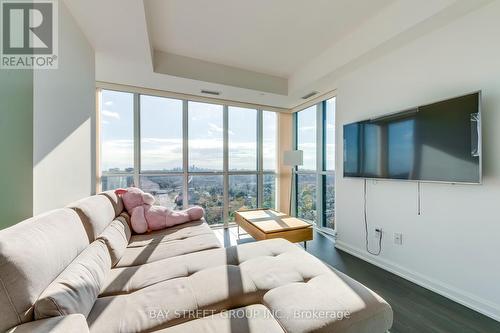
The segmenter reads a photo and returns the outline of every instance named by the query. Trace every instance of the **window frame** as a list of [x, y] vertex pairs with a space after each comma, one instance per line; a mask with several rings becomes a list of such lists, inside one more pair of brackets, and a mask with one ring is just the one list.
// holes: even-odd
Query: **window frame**
[[[310, 221], [318, 228], [327, 232], [331, 232], [336, 230], [326, 227], [327, 224], [324, 218], [324, 212], [326, 204], [324, 197], [324, 189], [326, 189], [326, 176], [333, 176], [335, 180], [335, 169], [331, 170], [327, 170], [326, 165], [326, 139], [327, 125], [326, 121], [327, 115], [327, 101], [334, 98], [336, 104], [336, 96], [333, 96], [316, 104], [316, 170], [300, 170], [297, 166], [293, 168], [293, 182], [292, 194], [294, 199], [292, 201], [292, 211], [296, 217], [299, 210], [297, 206], [298, 196], [298, 183], [299, 175], [316, 175], [316, 216], [318, 221]], [[298, 129], [299, 131], [298, 116], [299, 112], [306, 110], [313, 105], [311, 105], [293, 113], [293, 145], [294, 149], [298, 149]], [[334, 213], [333, 224], [335, 227], [335, 215]]]
[[[187, 194], [189, 187], [188, 181], [190, 176], [217, 175], [223, 175], [223, 222], [209, 225], [215, 228], [222, 227], [226, 228], [235, 224], [234, 222], [229, 222], [229, 177], [233, 175], [255, 175], [257, 180], [257, 207], [262, 207], [263, 199], [264, 175], [274, 175], [276, 181], [274, 206], [277, 207], [278, 199], [276, 193], [278, 189], [278, 156], [275, 160], [276, 164], [274, 171], [263, 169], [263, 112], [280, 112], [275, 110], [254, 105], [247, 105], [226, 103], [211, 100], [184, 97], [185, 98], [166, 96], [160, 93], [156, 94], [151, 91], [137, 91], [122, 89], [116, 89], [112, 87], [96, 87], [96, 128], [96, 192], [102, 192], [102, 176], [133, 176], [133, 183], [140, 188], [140, 176], [183, 176], [182, 194]], [[182, 148], [183, 168], [182, 172], [171, 171], [157, 172], [142, 172], [141, 163], [141, 106], [140, 99], [142, 95], [178, 100], [182, 100]], [[109, 173], [101, 171], [101, 142], [100, 138], [101, 126], [101, 91], [112, 91], [129, 93], [133, 94], [133, 122], [134, 134], [133, 138], [134, 156], [134, 171], [127, 173]], [[194, 172], [189, 170], [189, 114], [188, 105], [190, 101], [200, 103], [219, 105], [223, 107], [223, 167], [222, 171]], [[256, 109], [257, 115], [256, 119], [257, 137], [257, 167], [255, 171], [229, 171], [229, 110], [230, 106]], [[188, 200], [183, 200], [183, 209], [189, 208]], [[276, 136], [278, 133], [278, 117], [276, 117]], [[276, 153], [280, 142], [276, 138]]]

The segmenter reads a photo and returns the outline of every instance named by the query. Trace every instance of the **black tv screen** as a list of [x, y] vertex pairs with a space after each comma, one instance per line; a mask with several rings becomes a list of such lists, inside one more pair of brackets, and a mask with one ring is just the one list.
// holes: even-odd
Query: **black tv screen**
[[463, 96], [372, 119], [344, 125], [343, 131], [344, 145], [344, 177], [353, 177], [462, 183], [481, 183], [481, 141], [480, 118], [480, 92]]

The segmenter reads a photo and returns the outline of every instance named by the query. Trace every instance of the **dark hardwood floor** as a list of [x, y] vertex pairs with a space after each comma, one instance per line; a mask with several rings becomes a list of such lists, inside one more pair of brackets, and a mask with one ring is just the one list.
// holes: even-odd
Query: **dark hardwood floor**
[[[382, 296], [392, 307], [394, 314], [394, 322], [390, 333], [424, 333], [428, 332], [445, 333], [466, 333], [471, 332], [491, 333], [500, 332], [500, 323], [468, 308], [373, 265], [335, 248], [332, 239], [319, 232], [315, 232], [313, 241], [307, 242], [307, 251], [333, 267], [362, 283]], [[220, 239], [227, 246], [245, 242], [253, 241], [252, 237], [237, 240], [235, 227], [226, 230], [220, 229]]]

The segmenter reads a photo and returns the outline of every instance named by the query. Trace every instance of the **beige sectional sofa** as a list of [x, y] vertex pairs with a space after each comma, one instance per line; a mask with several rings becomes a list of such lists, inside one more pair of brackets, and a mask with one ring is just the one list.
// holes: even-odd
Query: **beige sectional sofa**
[[343, 274], [328, 267], [319, 260], [288, 241], [280, 239], [252, 243], [226, 248], [221, 247], [214, 233], [204, 221], [197, 221], [145, 235], [132, 235], [120, 199], [111, 191], [81, 200], [71, 205], [24, 221], [0, 232], [0, 330], [11, 332], [194, 332], [331, 332], [374, 333], [387, 331], [392, 326], [392, 310], [384, 300], [372, 291]]

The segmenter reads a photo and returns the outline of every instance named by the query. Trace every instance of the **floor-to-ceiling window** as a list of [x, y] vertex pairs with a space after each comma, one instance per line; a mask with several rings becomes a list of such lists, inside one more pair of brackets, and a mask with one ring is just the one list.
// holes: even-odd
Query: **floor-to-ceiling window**
[[187, 135], [188, 167], [187, 183], [188, 191], [188, 200], [189, 206], [199, 205], [205, 208], [207, 221], [211, 224], [219, 224], [224, 223], [224, 111], [224, 107], [221, 105], [195, 102], [189, 101], [187, 104], [187, 117], [188, 131]]
[[262, 180], [262, 186], [260, 187], [262, 190], [262, 207], [267, 208], [276, 208], [276, 183], [277, 179], [276, 175], [277, 161], [277, 115], [275, 112], [263, 111], [262, 114], [262, 146], [260, 156], [262, 156], [262, 174], [260, 175]]
[[126, 187], [134, 184], [134, 95], [129, 93], [110, 91], [102, 91], [101, 95], [100, 112], [100, 152], [99, 156], [100, 166], [102, 171], [100, 181], [104, 190], [114, 188]]
[[322, 195], [322, 226], [329, 228], [334, 229], [335, 209], [335, 112], [336, 102], [335, 97], [324, 102], [323, 103], [324, 112], [323, 121], [323, 162], [321, 175], [322, 179], [321, 187]]
[[296, 182], [296, 212], [298, 217], [313, 221], [317, 221], [317, 134], [317, 105], [314, 105], [296, 114], [296, 149], [303, 151], [303, 165], [297, 167]]
[[277, 118], [275, 112], [238, 107], [108, 90], [99, 90], [99, 148], [100, 185], [102, 190], [112, 190], [120, 187], [137, 186], [154, 195], [157, 204], [176, 210], [198, 205], [204, 207], [208, 224], [219, 224], [233, 222], [235, 210], [262, 207], [275, 207], [277, 132]]
[[334, 229], [335, 200], [335, 97], [307, 108], [295, 114], [295, 148], [303, 151], [303, 165], [297, 167], [295, 171], [295, 212], [298, 217], [312, 221], [321, 227]]
[[140, 188], [154, 196], [158, 204], [176, 210], [183, 208], [183, 175], [182, 152], [183, 143], [182, 136], [182, 128], [183, 110], [182, 101], [146, 95], [142, 95], [140, 99], [139, 128], [139, 145], [138, 164], [139, 176], [138, 183]]
[[258, 204], [257, 200], [258, 192], [257, 190], [258, 180], [257, 174], [258, 168], [257, 154], [258, 146], [257, 118], [258, 114], [258, 110], [236, 107], [228, 107], [228, 148], [229, 192], [229, 217], [230, 221], [234, 221], [234, 215], [237, 210], [256, 208]]

